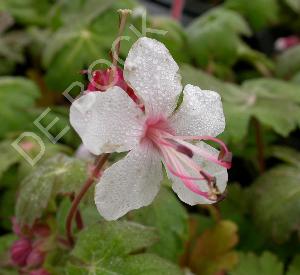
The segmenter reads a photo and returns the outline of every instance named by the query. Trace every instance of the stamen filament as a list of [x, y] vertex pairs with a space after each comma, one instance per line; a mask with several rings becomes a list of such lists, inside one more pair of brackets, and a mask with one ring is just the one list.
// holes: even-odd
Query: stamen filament
[[[193, 182], [193, 180], [205, 180], [205, 178], [204, 177], [200, 178], [192, 177], [186, 175], [183, 171], [184, 170], [185, 170], [179, 161], [180, 160], [184, 162], [186, 159], [190, 161], [190, 159], [186, 158], [187, 159], [181, 158], [180, 159], [181, 155], [186, 156], [182, 154], [169, 147], [168, 149], [162, 148], [161, 149], [161, 153], [165, 161], [165, 163], [169, 171], [175, 176], [179, 177], [188, 189], [197, 194], [204, 197], [209, 200], [212, 200], [212, 194], [208, 192], [201, 191], [198, 185]], [[193, 166], [193, 168], [197, 167], [195, 172], [200, 172], [201, 168], [199, 165], [198, 168], [195, 162]]]
[[[228, 169], [231, 165], [231, 154], [225, 144], [220, 140], [216, 138], [208, 136], [179, 136], [173, 135], [172, 130], [169, 130], [167, 123], [162, 119], [158, 117], [155, 117], [146, 122], [146, 128], [143, 139], [145, 138], [150, 140], [160, 153], [164, 163], [169, 171], [173, 176], [178, 177], [189, 190], [211, 201], [217, 201], [221, 194], [216, 183], [216, 177], [207, 173], [193, 158], [195, 154], [202, 158], [217, 164]], [[186, 141], [188, 140], [210, 140], [219, 144], [221, 148], [218, 156], [214, 155], [205, 149]], [[208, 191], [202, 191], [196, 181], [206, 182]], [[199, 177], [190, 175], [192, 173], [200, 176]]]

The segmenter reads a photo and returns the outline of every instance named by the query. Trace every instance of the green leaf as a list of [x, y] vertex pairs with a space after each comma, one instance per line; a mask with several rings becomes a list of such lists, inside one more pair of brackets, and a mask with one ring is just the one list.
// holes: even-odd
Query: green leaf
[[69, 250], [67, 250], [63, 247], [59, 246], [61, 247], [55, 246], [57, 247], [53, 248], [49, 251], [47, 251], [45, 259], [43, 264], [43, 268], [47, 270], [52, 275], [68, 274], [64, 271], [66, 271], [66, 262], [68, 261], [69, 257]]
[[133, 275], [138, 275], [142, 274], [149, 275], [155, 275], [159, 274], [164, 275], [182, 274], [179, 268], [172, 264], [155, 255], [151, 254], [142, 254], [140, 255], [136, 255], [126, 258], [123, 262], [119, 262], [113, 269], [120, 273], [116, 274]]
[[237, 224], [238, 228], [239, 238], [239, 242], [237, 248], [245, 251], [261, 249], [265, 243], [265, 237], [258, 229], [254, 224], [252, 220], [249, 219], [251, 198], [251, 193], [247, 189], [243, 188], [238, 184], [230, 184], [227, 188], [227, 194], [226, 199], [218, 204], [222, 218], [228, 220], [230, 220]]
[[[60, 22], [63, 26], [71, 24], [76, 25], [88, 24], [104, 12], [116, 2], [116, 0], [91, 0], [87, 1], [75, 0], [71, 3], [68, 1], [63, 1], [54, 5], [58, 14], [59, 12], [61, 22]], [[80, 16], [77, 15], [80, 13]]]
[[20, 157], [20, 156], [13, 148], [10, 141], [4, 141], [0, 143], [0, 153], [1, 151], [0, 158], [0, 179], [5, 171], [11, 166], [19, 161]]
[[280, 55], [278, 56], [277, 61], [277, 68], [276, 66], [277, 75], [282, 78], [290, 78], [296, 73], [300, 71], [300, 45], [297, 45], [286, 50]]
[[154, 201], [150, 206], [134, 211], [130, 213], [130, 219], [142, 224], [155, 227], [159, 233], [159, 242], [147, 250], [150, 252], [160, 256], [178, 263], [179, 257], [183, 253], [185, 242], [187, 241], [188, 233], [188, 216], [186, 210], [171, 191], [166, 188], [162, 188], [160, 192]]
[[300, 274], [300, 255], [296, 255], [293, 260], [291, 264], [289, 265], [288, 270], [286, 274], [287, 275], [296, 275]]
[[17, 22], [24, 24], [34, 24], [44, 26], [47, 22], [47, 14], [50, 9], [51, 5], [50, 1], [46, 0], [7, 0], [0, 4], [0, 10], [9, 11], [13, 16]]
[[270, 170], [257, 179], [252, 187], [252, 195], [255, 199], [252, 204], [254, 221], [261, 229], [270, 236], [279, 241], [282, 242], [287, 240], [292, 232], [298, 229], [300, 225], [298, 218], [300, 214], [300, 192], [299, 181], [300, 179], [299, 166], [281, 165]]
[[78, 239], [75, 247], [72, 252], [72, 255], [84, 261], [89, 261], [93, 259], [105, 257], [103, 260], [116, 256], [126, 255], [148, 247], [155, 243], [158, 239], [157, 234], [154, 229], [130, 222], [101, 222], [89, 227], [78, 234]]
[[85, 163], [80, 160], [72, 158], [59, 154], [43, 162], [39, 165], [35, 167], [29, 175], [22, 181], [16, 206], [16, 216], [20, 224], [25, 224], [32, 225], [35, 220], [40, 217], [52, 197], [59, 193], [70, 193], [78, 191], [78, 190], [85, 180], [87, 176], [87, 168]]
[[252, 253], [246, 253], [248, 254], [240, 253], [239, 258], [239, 263], [234, 270], [229, 273], [231, 275], [256, 275], [260, 274], [267, 275], [283, 275], [283, 265], [278, 259], [276, 256], [269, 252], [265, 252], [259, 257], [257, 256]]
[[164, 44], [168, 49], [175, 60], [179, 63], [191, 61], [190, 60], [189, 52], [185, 50], [187, 46], [187, 36], [182, 26], [176, 21], [168, 17], [156, 16], [152, 16], [154, 17], [150, 17], [150, 28], [152, 28], [167, 31], [166, 35], [156, 34], [151, 34], [150, 37], [158, 40]]
[[232, 65], [237, 59], [237, 50], [239, 42], [239, 34], [249, 35], [251, 33], [246, 22], [244, 20], [238, 13], [222, 8], [216, 8], [207, 12], [194, 21], [192, 23], [187, 29], [188, 44], [190, 51], [198, 65], [204, 67], [208, 66], [213, 62], [223, 64], [227, 66]]
[[14, 131], [23, 130], [25, 125], [27, 125], [32, 122], [30, 117], [28, 111], [34, 104], [35, 100], [39, 97], [39, 91], [37, 86], [31, 81], [27, 79], [20, 77], [0, 77], [0, 116], [2, 120], [0, 127], [0, 138], [3, 138], [6, 133], [10, 131]]
[[179, 268], [153, 254], [142, 254], [138, 255], [133, 255], [129, 257], [125, 257], [124, 259], [116, 259], [111, 261], [111, 266], [107, 267], [96, 263], [91, 263], [88, 267], [82, 266], [77, 266], [69, 263], [66, 269], [68, 274], [81, 275], [107, 275], [111, 274], [118, 275], [141, 275], [139, 274], [148, 275], [177, 275], [182, 274]]
[[270, 75], [272, 71], [273, 72], [275, 68], [275, 64], [264, 54], [251, 48], [245, 43], [241, 41], [238, 46], [238, 54], [239, 60], [243, 60], [251, 64], [263, 75]]
[[245, 16], [245, 17], [249, 22], [252, 28], [257, 31], [269, 25], [277, 22], [279, 18], [279, 6], [277, 0], [253, 0], [249, 2], [242, 0], [226, 0], [225, 5], [226, 7], [234, 10]]
[[0, 236], [0, 251], [1, 261], [5, 256], [5, 255], [9, 253], [9, 250], [13, 243], [13, 242], [17, 240], [17, 239], [16, 235], [12, 234], [8, 234]]
[[300, 85], [300, 71], [298, 71], [293, 77], [291, 80], [293, 83]]
[[74, 259], [67, 267], [68, 272], [72, 274], [118, 274], [122, 275], [149, 274], [181, 274], [177, 267], [155, 255], [147, 254], [141, 254], [142, 250], [154, 244], [158, 239], [157, 235], [154, 229], [130, 222], [102, 222], [94, 225], [84, 230], [78, 234], [78, 240], [71, 254], [76, 258], [80, 260], [80, 264], [76, 264]]
[[0, 268], [0, 274], [3, 275], [18, 275], [19, 273], [16, 269], [4, 268]]
[[282, 146], [272, 146], [269, 153], [270, 155], [275, 157], [287, 163], [292, 165], [299, 166], [300, 168], [300, 156], [299, 151], [297, 151], [291, 148]]
[[[286, 136], [300, 125], [300, 86], [286, 81], [270, 78], [259, 78], [246, 81], [240, 86], [223, 82], [199, 70], [187, 65], [182, 65], [181, 70], [184, 85], [190, 83], [198, 86], [202, 89], [214, 90], [222, 96], [224, 111], [227, 124], [226, 129], [224, 134], [235, 142], [241, 140], [246, 134], [248, 129], [248, 125], [251, 117], [255, 117], [263, 124], [271, 128], [277, 133], [283, 136]], [[289, 110], [289, 115], [286, 114], [286, 110]]]
[[12, 188], [11, 189], [7, 189], [1, 190], [0, 210], [0, 223], [1, 227], [7, 229], [7, 230], [11, 230], [12, 222], [11, 224], [11, 219], [14, 215], [14, 209], [16, 198], [16, 190]]
[[[43, 61], [44, 65], [47, 69], [46, 78], [46, 83], [51, 89], [62, 92], [74, 81], [79, 81], [83, 83], [84, 77], [80, 74], [80, 70], [87, 69], [91, 63], [100, 59], [107, 59], [113, 42], [117, 35], [118, 25], [118, 15], [117, 10], [121, 8], [130, 8], [134, 5], [131, 0], [119, 2], [100, 1], [103, 3], [91, 4], [87, 0], [81, 9], [87, 10], [104, 5], [103, 9], [101, 8], [96, 15], [91, 17], [87, 20], [83, 15], [77, 22], [77, 18], [72, 20], [53, 34], [46, 46], [43, 57]], [[103, 63], [99, 65], [108, 65]], [[85, 5], [89, 6], [87, 9]], [[76, 15], [78, 18], [78, 11]]]
[[292, 10], [298, 13], [300, 13], [300, 1], [298, 0], [285, 0], [285, 2], [289, 5]]
[[[11, 266], [11, 260], [10, 249], [13, 244], [17, 239], [16, 235], [12, 234], [8, 234], [0, 236], [0, 274], [2, 275], [11, 274], [8, 272], [12, 271], [8, 269], [6, 270], [2, 270], [1, 267], [6, 267]], [[13, 274], [18, 274], [16, 273], [10, 273]]]
[[[49, 106], [49, 112], [46, 113], [47, 109], [43, 108], [35, 108], [29, 111], [33, 121], [41, 116], [44, 117], [37, 122], [43, 127], [47, 130], [44, 131], [48, 132], [55, 140], [56, 136], [60, 137], [58, 141], [62, 143], [66, 144], [72, 147], [77, 148], [81, 144], [81, 140], [70, 124], [69, 117], [69, 108], [62, 106]], [[32, 128], [30, 130], [40, 136], [46, 138], [46, 136], [43, 132], [41, 135], [41, 130], [34, 124], [32, 124]], [[56, 120], [55, 124], [49, 129], [46, 127], [51, 124], [55, 120]], [[61, 133], [65, 133], [62, 135], [61, 137]]]
[[[287, 136], [290, 132], [300, 125], [300, 100], [300, 86], [296, 85], [280, 80], [269, 78], [262, 78], [246, 81], [243, 83], [242, 88], [248, 95], [250, 99], [252, 95], [253, 100], [249, 105], [249, 112], [261, 122], [266, 125], [272, 128], [274, 131], [283, 136]], [[286, 114], [286, 110], [289, 110], [289, 115]]]
[[19, 30], [17, 31], [9, 31], [9, 28], [14, 24], [14, 20], [7, 12], [2, 12], [0, 15], [0, 20], [1, 24], [0, 31], [0, 75], [6, 75], [10, 74], [15, 67], [17, 63], [21, 63], [24, 62], [24, 50], [25, 46], [27, 46], [30, 41], [29, 36], [24, 32]]
[[294, 101], [300, 104], [300, 86], [289, 82], [278, 79], [272, 78], [257, 78], [259, 79], [248, 80], [243, 83], [243, 88], [252, 92], [258, 95], [266, 98], [273, 99], [286, 100], [286, 99]]

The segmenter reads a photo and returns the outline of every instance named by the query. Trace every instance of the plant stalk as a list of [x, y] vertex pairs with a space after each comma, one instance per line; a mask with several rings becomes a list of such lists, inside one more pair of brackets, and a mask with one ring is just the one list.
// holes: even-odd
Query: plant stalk
[[80, 191], [75, 197], [73, 201], [69, 212], [67, 218], [66, 225], [66, 229], [67, 237], [68, 241], [71, 246], [74, 244], [74, 240], [72, 232], [72, 223], [75, 216], [78, 211], [78, 207], [80, 202], [89, 189], [93, 184], [97, 178], [98, 178], [101, 171], [109, 156], [109, 154], [103, 154], [96, 158], [96, 163], [95, 167], [93, 171], [87, 180], [82, 187]]

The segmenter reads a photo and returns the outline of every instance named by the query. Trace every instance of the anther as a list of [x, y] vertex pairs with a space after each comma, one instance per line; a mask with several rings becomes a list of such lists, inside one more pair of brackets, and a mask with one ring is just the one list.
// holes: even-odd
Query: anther
[[183, 145], [178, 145], [176, 148], [177, 151], [189, 157], [190, 158], [194, 157], [192, 156], [194, 155], [192, 150]]

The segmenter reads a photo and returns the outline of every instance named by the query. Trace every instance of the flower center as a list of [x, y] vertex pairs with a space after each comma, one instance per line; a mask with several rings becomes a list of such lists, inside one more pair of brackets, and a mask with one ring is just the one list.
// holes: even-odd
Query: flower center
[[[220, 140], [216, 138], [208, 136], [177, 136], [175, 132], [170, 125], [167, 119], [162, 116], [151, 116], [145, 121], [144, 132], [140, 142], [150, 144], [158, 151], [162, 158], [165, 165], [174, 176], [179, 178], [188, 189], [195, 193], [212, 201], [216, 201], [221, 199], [222, 195], [216, 183], [216, 178], [203, 169], [204, 168], [195, 161], [194, 156], [199, 156], [203, 159], [214, 163], [228, 169], [231, 167], [231, 154], [224, 143]], [[208, 151], [187, 141], [187, 140], [196, 141], [205, 140], [209, 140], [219, 144], [221, 148], [218, 158]], [[202, 190], [197, 183], [198, 181], [207, 185], [206, 191]]]

